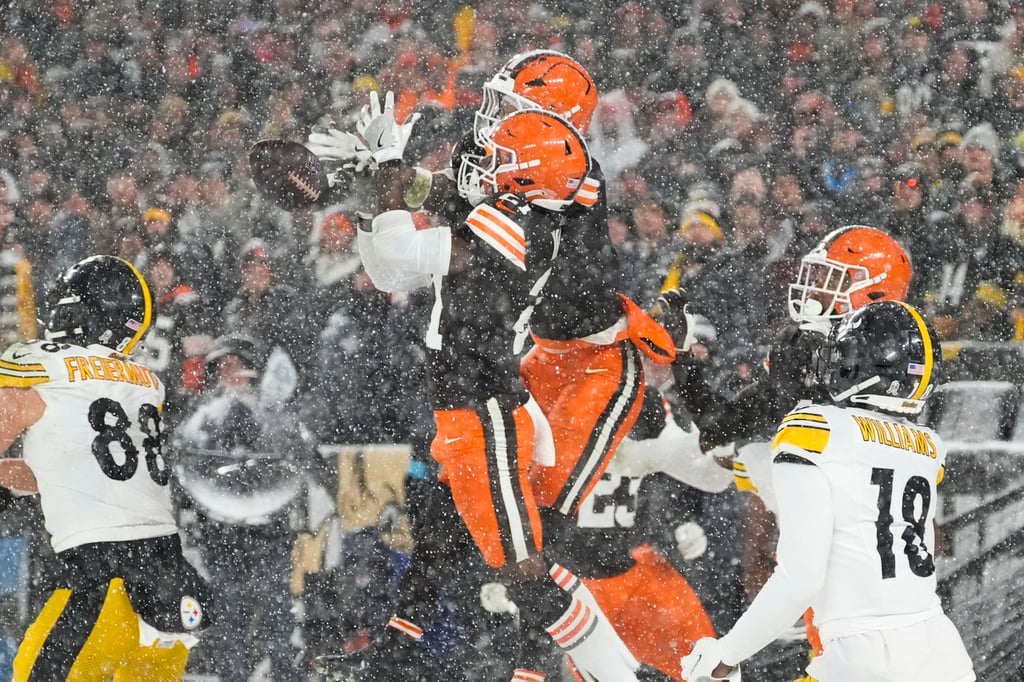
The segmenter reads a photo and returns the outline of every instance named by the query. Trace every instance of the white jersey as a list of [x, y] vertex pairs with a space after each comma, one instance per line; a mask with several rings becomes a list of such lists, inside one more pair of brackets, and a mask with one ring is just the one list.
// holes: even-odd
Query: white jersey
[[162, 442], [160, 416], [166, 388], [152, 371], [99, 344], [85, 347], [38, 340], [9, 347], [0, 359], [0, 387], [33, 387], [47, 406], [41, 419], [27, 430], [24, 440], [24, 459], [36, 478], [47, 529], [56, 553], [86, 543], [133, 540], [169, 535], [177, 532], [168, 485], [169, 473], [161, 451]]
[[796, 408], [784, 418], [771, 445], [775, 462], [809, 463], [821, 468], [828, 480], [834, 505], [834, 525], [823, 590], [814, 599], [815, 621], [825, 640], [861, 632], [907, 626], [942, 612], [936, 592], [934, 518], [937, 505], [936, 488], [944, 473], [945, 447], [934, 431], [899, 418], [861, 409], [814, 405]]

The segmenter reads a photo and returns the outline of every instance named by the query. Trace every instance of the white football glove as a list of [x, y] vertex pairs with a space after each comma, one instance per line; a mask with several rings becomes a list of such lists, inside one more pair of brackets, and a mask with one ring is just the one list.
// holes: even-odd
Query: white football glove
[[342, 131], [332, 127], [328, 129], [327, 133], [310, 132], [305, 146], [322, 161], [331, 162], [341, 162], [341, 168], [359, 173], [363, 172], [370, 167], [372, 160], [371, 152], [357, 135], [346, 131]]
[[731, 673], [724, 677], [713, 677], [712, 672], [722, 662], [720, 652], [720, 640], [710, 637], [705, 637], [696, 642], [691, 653], [681, 659], [682, 677], [690, 682], [716, 682], [722, 680], [730, 682], [741, 682], [741, 674], [739, 666], [735, 667]]
[[379, 95], [375, 90], [370, 92], [370, 104], [361, 109], [356, 127], [361, 139], [369, 150], [374, 163], [378, 165], [390, 161], [401, 160], [414, 125], [421, 118], [417, 112], [409, 116], [403, 124], [398, 124], [394, 117], [394, 94], [390, 91], [386, 93], [383, 109], [381, 105]]
[[682, 524], [675, 529], [674, 534], [677, 548], [684, 560], [690, 561], [704, 554], [708, 546], [708, 539], [702, 527], [693, 521], [689, 521]]

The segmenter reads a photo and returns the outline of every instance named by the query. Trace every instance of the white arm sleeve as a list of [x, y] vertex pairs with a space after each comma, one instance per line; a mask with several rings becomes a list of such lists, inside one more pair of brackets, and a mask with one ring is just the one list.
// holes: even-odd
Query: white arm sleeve
[[753, 655], [776, 639], [779, 634], [794, 624], [820, 590], [824, 582], [833, 528], [833, 509], [830, 487], [824, 473], [817, 466], [791, 463], [773, 464], [773, 477], [779, 506], [778, 519], [780, 533], [777, 549], [777, 565], [772, 575], [729, 633], [721, 639], [722, 662], [734, 666]]
[[718, 465], [711, 456], [705, 455], [700, 448], [698, 430], [685, 431], [669, 416], [665, 427], [657, 438], [641, 440], [624, 439], [608, 467], [608, 471], [630, 477], [638, 477], [657, 472], [664, 472], [683, 483], [706, 492], [715, 493], [724, 491], [733, 480], [732, 472]]
[[406, 291], [428, 285], [433, 275], [447, 275], [451, 256], [451, 232], [449, 226], [417, 231], [409, 211], [394, 210], [382, 213], [374, 217], [370, 231], [359, 230], [357, 238], [363, 266], [377, 288], [386, 292]]

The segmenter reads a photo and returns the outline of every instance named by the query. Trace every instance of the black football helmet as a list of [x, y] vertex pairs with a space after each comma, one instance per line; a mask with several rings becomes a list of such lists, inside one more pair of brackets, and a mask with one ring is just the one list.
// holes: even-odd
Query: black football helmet
[[48, 340], [69, 342], [85, 346], [98, 344], [127, 355], [131, 353], [149, 329], [153, 315], [153, 303], [149, 288], [141, 273], [128, 261], [114, 256], [100, 255], [85, 259], [74, 265], [61, 275], [47, 296], [45, 306], [45, 335]]
[[887, 412], [901, 414], [918, 414], [939, 380], [942, 359], [940, 347], [934, 332], [918, 311], [908, 304], [892, 301], [882, 301], [859, 308], [836, 326], [829, 336], [819, 366], [819, 377], [837, 404], [860, 405]]

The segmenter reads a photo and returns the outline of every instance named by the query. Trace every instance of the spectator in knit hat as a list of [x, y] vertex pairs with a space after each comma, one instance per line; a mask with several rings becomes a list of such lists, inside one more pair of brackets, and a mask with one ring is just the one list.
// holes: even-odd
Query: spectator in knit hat
[[681, 197], [684, 188], [699, 170], [692, 161], [697, 152], [696, 145], [701, 142], [688, 129], [692, 116], [689, 99], [679, 91], [672, 91], [660, 95], [651, 103], [646, 115], [645, 139], [651, 146], [645, 157], [647, 162], [640, 166], [639, 170], [651, 186], [660, 196], [676, 198]]
[[139, 255], [137, 262], [141, 265], [145, 264], [151, 251], [158, 248], [167, 248], [180, 256], [180, 276], [199, 291], [204, 299], [212, 301], [218, 300], [220, 276], [210, 252], [209, 245], [196, 239], [192, 239], [182, 236], [170, 211], [161, 207], [148, 207], [142, 215], [143, 235], [145, 250]]
[[[776, 318], [785, 308], [784, 283], [773, 283], [769, 276], [770, 268], [769, 257], [772, 251], [770, 224], [764, 217], [761, 203], [752, 195], [742, 195], [734, 200], [725, 230], [726, 242], [701, 271], [690, 291], [694, 298], [694, 307], [709, 319], [717, 331], [719, 338], [734, 339], [736, 346], [753, 350], [770, 339], [774, 329]], [[749, 296], [751, 291], [758, 291], [758, 296]]]
[[975, 175], [973, 182], [985, 185], [991, 193], [997, 196], [1003, 193], [1008, 185], [1005, 172], [999, 163], [1000, 155], [1000, 140], [992, 125], [986, 121], [970, 128], [964, 135], [960, 145], [960, 165], [964, 177]]
[[992, 120], [993, 108], [989, 101], [990, 93], [983, 82], [982, 63], [981, 57], [972, 45], [965, 43], [954, 43], [942, 56], [942, 62], [938, 75], [935, 97], [930, 108], [931, 115], [944, 120], [959, 118], [969, 127], [986, 120]]
[[244, 334], [256, 339], [269, 355], [276, 347], [287, 356], [304, 381], [308, 379], [309, 363], [314, 346], [313, 339], [316, 329], [308, 320], [308, 307], [296, 290], [280, 282], [273, 257], [266, 242], [255, 238], [248, 241], [241, 249], [238, 262], [240, 286], [236, 294], [223, 309], [224, 332]]
[[929, 193], [930, 197], [930, 208], [949, 212], [959, 191], [959, 186], [964, 176], [964, 171], [960, 162], [961, 154], [960, 146], [963, 138], [962, 130], [951, 127], [939, 129], [934, 139], [935, 170], [930, 173]]
[[692, 202], [684, 208], [677, 232], [677, 252], [661, 285], [662, 290], [681, 288], [686, 289], [692, 281], [699, 277], [701, 270], [721, 246], [724, 240], [724, 234], [720, 224], [718, 206], [707, 202]]
[[646, 77], [646, 85], [652, 92], [659, 93], [678, 91], [693, 99], [693, 108], [700, 108], [704, 103], [704, 93], [711, 81], [708, 62], [706, 58], [702, 36], [688, 27], [676, 29], [670, 39], [666, 56], [659, 69]]

